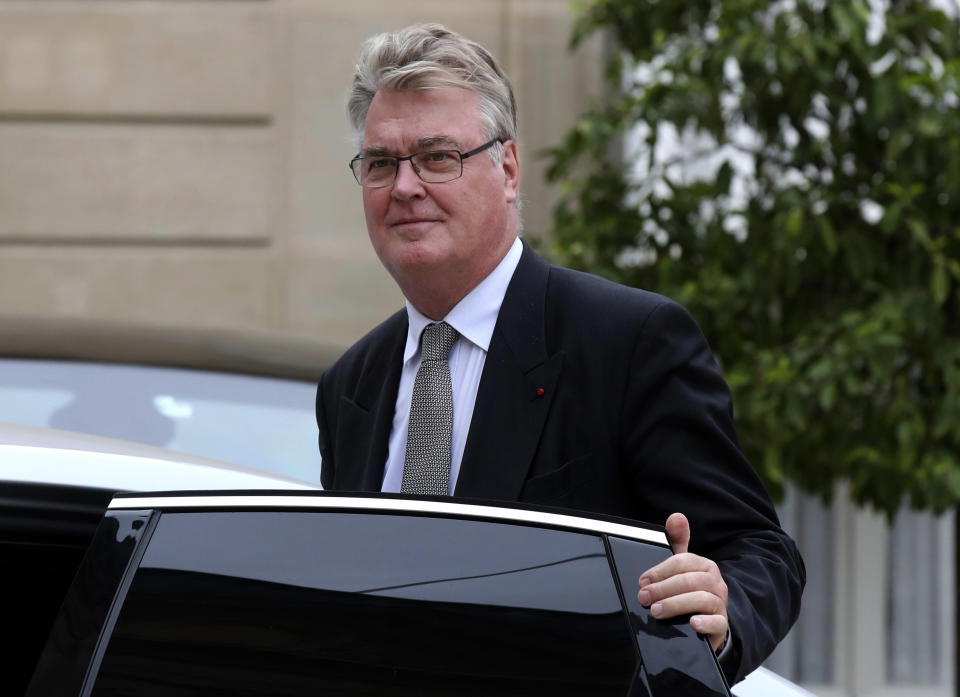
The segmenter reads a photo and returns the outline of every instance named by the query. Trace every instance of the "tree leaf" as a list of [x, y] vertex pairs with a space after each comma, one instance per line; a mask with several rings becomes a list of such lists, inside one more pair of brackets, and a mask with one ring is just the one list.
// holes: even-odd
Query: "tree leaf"
[[[960, 293], [960, 131], [960, 19], [921, 3], [903, 3], [886, 13], [886, 32], [875, 45], [866, 41], [871, 9], [863, 0], [834, 0], [817, 14], [807, 2], [778, 3], [773, 23], [759, 0], [592, 0], [576, 25], [582, 37], [600, 30], [621, 41], [607, 70], [610, 91], [548, 155], [546, 164], [559, 196], [551, 238], [557, 260], [682, 300], [698, 322], [732, 383], [740, 443], [772, 490], [788, 479], [813, 492], [829, 492], [835, 479], [847, 479], [855, 498], [893, 514], [907, 492], [914, 503], [936, 510], [960, 503]], [[646, 174], [638, 178], [624, 161], [623, 141], [635, 139]], [[864, 201], [874, 201], [883, 211], [876, 224], [866, 224], [860, 210]], [[885, 71], [869, 70], [885, 54], [895, 58]]]
[[941, 258], [938, 258], [934, 266], [930, 281], [930, 290], [934, 301], [938, 306], [942, 306], [946, 300], [950, 289], [950, 283], [948, 273], [946, 267]]

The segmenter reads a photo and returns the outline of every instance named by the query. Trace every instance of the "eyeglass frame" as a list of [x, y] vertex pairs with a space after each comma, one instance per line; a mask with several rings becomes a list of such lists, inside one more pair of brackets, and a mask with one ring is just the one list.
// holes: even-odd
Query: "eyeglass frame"
[[[350, 160], [348, 166], [360, 187], [373, 189], [386, 188], [394, 184], [399, 174], [399, 169], [401, 161], [409, 161], [414, 172], [423, 183], [436, 184], [448, 183], [463, 177], [463, 160], [486, 150], [498, 143], [503, 144], [505, 139], [497, 137], [465, 153], [455, 149], [445, 148], [421, 151], [407, 156], [381, 155], [373, 156], [363, 156], [359, 154]], [[413, 163], [413, 158], [435, 152], [458, 153], [460, 165], [460, 173], [455, 177], [438, 182], [431, 182], [424, 179], [419, 170]], [[386, 184], [374, 186], [364, 185], [360, 180], [360, 176], [354, 168], [354, 163], [366, 159], [382, 159], [391, 158], [396, 160], [394, 177]]]

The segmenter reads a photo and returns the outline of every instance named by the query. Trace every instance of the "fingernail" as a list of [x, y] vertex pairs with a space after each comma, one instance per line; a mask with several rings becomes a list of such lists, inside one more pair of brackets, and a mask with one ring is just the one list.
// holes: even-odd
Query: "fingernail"
[[643, 588], [651, 584], [651, 580], [647, 577], [641, 577], [639, 580], [639, 584], [640, 588]]
[[658, 602], [653, 604], [651, 608], [651, 612], [654, 617], [659, 617], [662, 612], [662, 602]]
[[703, 626], [703, 621], [700, 617], [696, 617], [691, 620], [691, 623], [694, 629], [699, 632], [702, 632]]
[[645, 606], [649, 606], [651, 599], [651, 593], [647, 590], [640, 590], [638, 594], [638, 598], [641, 605]]

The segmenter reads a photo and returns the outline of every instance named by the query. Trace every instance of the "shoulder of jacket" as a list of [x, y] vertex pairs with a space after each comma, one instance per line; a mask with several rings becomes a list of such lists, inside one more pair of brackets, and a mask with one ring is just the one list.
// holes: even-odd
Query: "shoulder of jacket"
[[611, 312], [650, 313], [662, 306], [681, 307], [678, 303], [667, 297], [656, 292], [624, 285], [597, 275], [551, 264], [547, 292], [555, 297], [562, 297], [563, 302], [586, 309], [594, 308]]
[[361, 366], [369, 355], [383, 351], [388, 346], [406, 336], [407, 314], [405, 308], [396, 312], [371, 330], [347, 349], [324, 373], [325, 378], [349, 371], [355, 366]]

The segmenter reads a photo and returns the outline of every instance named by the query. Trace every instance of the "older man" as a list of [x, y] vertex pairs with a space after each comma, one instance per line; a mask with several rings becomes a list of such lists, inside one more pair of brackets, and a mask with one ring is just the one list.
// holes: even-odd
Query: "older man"
[[665, 523], [677, 555], [640, 576], [638, 597], [659, 619], [689, 614], [692, 627], [708, 636], [731, 683], [739, 680], [765, 658], [796, 619], [804, 577], [803, 564], [756, 475], [739, 450], [732, 423], [730, 395], [699, 328], [683, 309], [666, 298], [547, 264], [519, 240], [518, 188], [520, 172], [515, 101], [506, 75], [486, 49], [438, 25], [420, 25], [367, 40], [356, 68], [348, 109], [361, 149], [350, 168], [361, 187], [368, 232], [376, 253], [406, 297], [406, 306], [354, 345], [321, 379], [316, 400], [324, 487], [333, 490], [387, 491], [531, 502]]

